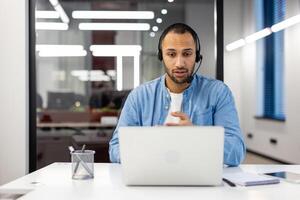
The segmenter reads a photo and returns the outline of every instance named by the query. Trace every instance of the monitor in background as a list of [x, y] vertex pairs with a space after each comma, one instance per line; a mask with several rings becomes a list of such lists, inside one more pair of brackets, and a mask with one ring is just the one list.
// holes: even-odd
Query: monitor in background
[[67, 110], [71, 109], [74, 105], [75, 101], [75, 93], [73, 92], [60, 92], [57, 91], [53, 92], [48, 92], [47, 96], [48, 98], [48, 103], [47, 108], [50, 109]]
[[104, 90], [100, 91], [94, 90], [90, 98], [89, 103], [90, 108], [106, 108], [117, 109], [117, 110], [121, 109], [127, 97], [130, 92], [130, 90], [117, 91], [115, 90]]

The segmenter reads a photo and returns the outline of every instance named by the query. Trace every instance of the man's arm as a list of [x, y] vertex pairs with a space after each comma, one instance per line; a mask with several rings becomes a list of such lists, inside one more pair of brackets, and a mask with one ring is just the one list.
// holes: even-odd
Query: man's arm
[[224, 86], [219, 93], [215, 110], [214, 117], [214, 125], [219, 126], [223, 126], [225, 130], [224, 145], [224, 164], [232, 166], [236, 166], [240, 164], [243, 160], [245, 156], [246, 149], [241, 131], [240, 127], [237, 113], [234, 101], [234, 99], [230, 90], [227, 86]]
[[121, 112], [120, 119], [119, 117], [118, 123], [109, 144], [109, 153], [110, 161], [114, 163], [120, 163], [119, 143], [119, 139], [118, 134], [119, 127], [124, 126], [135, 126], [139, 125], [138, 121], [138, 117], [136, 109], [134, 102], [134, 95], [132, 91], [128, 96], [126, 100], [123, 108]]

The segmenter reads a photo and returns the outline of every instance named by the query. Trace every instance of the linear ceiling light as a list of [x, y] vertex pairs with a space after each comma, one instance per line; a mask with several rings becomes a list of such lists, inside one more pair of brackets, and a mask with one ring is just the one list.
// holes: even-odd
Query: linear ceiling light
[[81, 45], [60, 45], [44, 44], [37, 44], [36, 47], [36, 51], [54, 50], [61, 50], [65, 51], [72, 50], [78, 50], [76, 51], [84, 50], [83, 46]]
[[42, 57], [82, 57], [87, 55], [87, 54], [86, 50], [83, 50], [79, 51], [39, 51], [39, 56]]
[[273, 25], [271, 28], [272, 32], [276, 32], [284, 29], [291, 26], [296, 24], [299, 23], [300, 23], [300, 15], [297, 15], [288, 19]]
[[82, 45], [36, 45], [36, 51], [38, 51], [40, 57], [77, 57], [86, 56], [87, 54], [86, 49], [85, 51]]
[[69, 18], [60, 4], [58, 4], [58, 5], [54, 7], [57, 12], [58, 12], [60, 16], [62, 21], [65, 23], [69, 23], [70, 22]]
[[90, 49], [93, 53], [93, 56], [103, 57], [108, 56], [134, 56], [139, 55], [142, 48], [140, 45], [92, 45], [91, 44]]
[[47, 11], [37, 10], [39, 11], [35, 11], [35, 16], [36, 18], [51, 19], [56, 19], [60, 17], [58, 12], [56, 11]]
[[231, 51], [235, 49], [245, 45], [245, 40], [246, 41], [246, 43], [250, 43], [267, 36], [271, 34], [273, 33], [271, 32], [277, 32], [287, 28], [294, 25], [298, 23], [300, 23], [300, 14], [287, 19], [282, 21], [276, 24], [275, 24], [270, 28], [268, 27], [264, 29], [246, 37], [244, 41], [244, 39], [241, 39], [231, 43], [226, 46], [227, 51]]
[[77, 77], [81, 76], [96, 75], [103, 75], [105, 74], [103, 70], [72, 70], [71, 73], [71, 75]]
[[107, 75], [96, 75], [96, 76], [91, 74], [88, 76], [80, 76], [77, 78], [81, 81], [93, 81], [91, 82], [96, 81], [109, 81], [112, 79]]
[[114, 78], [116, 75], [116, 70], [106, 70], [106, 74]]
[[116, 78], [117, 82], [117, 90], [120, 90], [119, 91], [123, 89], [123, 64], [122, 57], [125, 56], [133, 56], [134, 58], [134, 87], [138, 86], [140, 82], [140, 70], [139, 68], [140, 64], [139, 55], [140, 57], [140, 52], [143, 48], [139, 45], [92, 45], [91, 44], [90, 49], [92, 52], [93, 56], [115, 57], [117, 57], [117, 71], [116, 69], [117, 74]]
[[272, 32], [270, 28], [266, 28], [262, 30], [252, 34], [246, 37], [245, 39], [247, 43], [250, 43], [262, 38], [267, 36], [271, 34]]
[[244, 39], [239, 39], [241, 40], [238, 40], [227, 45], [226, 47], [227, 51], [231, 51], [240, 47], [244, 46], [246, 43]]
[[72, 17], [75, 19], [153, 19], [154, 17], [154, 12], [152, 11], [73, 11], [72, 13]]
[[80, 80], [83, 81], [110, 81], [110, 78], [107, 74], [106, 76], [103, 70], [73, 70], [72, 72], [71, 70], [71, 75], [76, 77]]
[[68, 24], [64, 23], [56, 22], [36, 22], [35, 27], [36, 25], [36, 30], [68, 30], [69, 27]]
[[146, 23], [80, 23], [79, 25], [79, 29], [82, 30], [123, 30], [140, 31], [146, 31], [150, 29], [150, 24]]
[[59, 14], [60, 18], [61, 18], [62, 22], [67, 23], [69, 23], [70, 19], [69, 21], [69, 18], [60, 4], [58, 0], [49, 0], [49, 1], [54, 8]]

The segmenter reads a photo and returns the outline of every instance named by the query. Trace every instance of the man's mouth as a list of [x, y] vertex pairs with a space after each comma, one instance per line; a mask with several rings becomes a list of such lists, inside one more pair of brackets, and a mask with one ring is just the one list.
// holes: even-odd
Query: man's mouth
[[182, 70], [173, 70], [173, 72], [174, 76], [178, 78], [182, 78], [187, 77], [188, 70], [184, 69]]

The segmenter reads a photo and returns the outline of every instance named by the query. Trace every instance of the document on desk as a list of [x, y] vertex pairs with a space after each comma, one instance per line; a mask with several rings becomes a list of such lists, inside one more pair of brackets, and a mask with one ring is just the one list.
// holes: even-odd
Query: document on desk
[[227, 179], [232, 182], [238, 185], [247, 186], [263, 185], [270, 184], [276, 184], [280, 182], [281, 181], [277, 178], [264, 176], [265, 175], [260, 175], [252, 173], [244, 172], [238, 172], [236, 173], [227, 173], [223, 174], [223, 178]]

